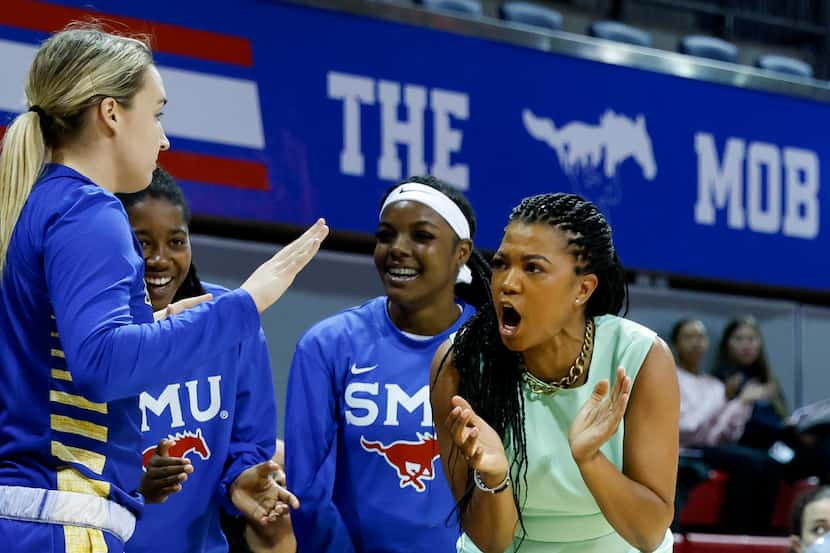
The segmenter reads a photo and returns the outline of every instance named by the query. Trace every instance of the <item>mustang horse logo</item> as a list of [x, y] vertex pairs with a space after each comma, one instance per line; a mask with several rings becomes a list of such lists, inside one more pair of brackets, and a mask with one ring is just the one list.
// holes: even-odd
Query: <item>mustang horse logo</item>
[[373, 452], [384, 457], [388, 464], [395, 469], [400, 480], [400, 488], [410, 486], [419, 492], [423, 492], [427, 488], [423, 480], [433, 480], [435, 475], [434, 466], [434, 460], [439, 457], [438, 440], [428, 433], [422, 434], [417, 432], [418, 442], [398, 440], [388, 445], [384, 445], [380, 442], [367, 441], [365, 437], [361, 437], [361, 446], [368, 452]]
[[580, 122], [572, 122], [557, 130], [552, 120], [535, 116], [530, 110], [523, 110], [523, 121], [528, 133], [534, 138], [546, 143], [555, 150], [563, 170], [571, 176], [587, 167], [598, 168], [603, 161], [603, 173], [606, 178], [613, 178], [616, 174], [618, 166], [629, 157], [633, 157], [640, 166], [645, 178], [651, 181], [656, 177], [657, 169], [653, 153], [651, 140], [647, 132], [643, 115], [638, 115], [635, 122], [609, 109], [602, 115], [598, 126], [593, 126]]
[[[182, 458], [192, 452], [198, 455], [202, 460], [206, 460], [210, 458], [210, 450], [201, 432], [201, 429], [197, 429], [195, 433], [187, 431], [168, 436], [168, 439], [175, 443], [170, 447], [169, 452], [170, 457], [178, 457]], [[156, 450], [156, 446], [151, 446], [143, 451], [143, 466], [146, 470], [149, 462]]]
[[645, 179], [653, 181], [658, 174], [651, 139], [647, 131], [645, 117], [641, 114], [633, 120], [607, 109], [600, 118], [597, 126], [574, 120], [558, 129], [552, 120], [537, 116], [526, 108], [522, 113], [523, 124], [530, 136], [546, 144], [555, 151], [561, 168], [569, 179], [575, 191], [597, 202], [601, 209], [619, 204], [622, 198], [622, 191], [617, 178], [619, 165], [631, 157], [639, 166]]

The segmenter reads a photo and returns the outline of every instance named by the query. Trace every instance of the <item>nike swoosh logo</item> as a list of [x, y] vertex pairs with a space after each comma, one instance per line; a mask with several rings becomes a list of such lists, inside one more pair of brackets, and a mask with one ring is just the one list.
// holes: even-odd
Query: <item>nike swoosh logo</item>
[[374, 365], [366, 367], [359, 367], [353, 363], [350, 369], [351, 373], [356, 375], [366, 373], [376, 369], [378, 365]]

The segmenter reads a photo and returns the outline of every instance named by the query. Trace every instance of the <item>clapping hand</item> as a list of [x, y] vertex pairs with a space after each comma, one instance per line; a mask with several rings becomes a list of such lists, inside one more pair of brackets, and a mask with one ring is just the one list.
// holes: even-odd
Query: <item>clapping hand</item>
[[578, 463], [593, 459], [598, 452], [600, 447], [610, 439], [617, 430], [626, 410], [632, 386], [631, 379], [625, 374], [625, 370], [621, 366], [616, 373], [616, 381], [607, 401], [605, 399], [610, 387], [609, 381], [604, 379], [597, 383], [591, 396], [580, 409], [571, 425], [569, 433], [569, 442], [573, 458]]
[[466, 460], [469, 467], [478, 471], [486, 481], [491, 481], [495, 485], [502, 481], [507, 474], [509, 465], [501, 438], [496, 431], [475, 413], [467, 401], [461, 397], [456, 395], [451, 398], [452, 409], [445, 422], [445, 427], [450, 433], [455, 445]]

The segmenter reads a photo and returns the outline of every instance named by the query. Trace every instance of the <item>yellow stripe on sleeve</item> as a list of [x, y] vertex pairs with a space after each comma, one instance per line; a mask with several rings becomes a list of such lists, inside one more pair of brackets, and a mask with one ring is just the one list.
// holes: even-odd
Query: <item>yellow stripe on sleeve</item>
[[51, 452], [53, 456], [65, 462], [82, 465], [98, 475], [102, 474], [106, 459], [104, 455], [84, 449], [65, 445], [60, 442], [52, 440], [51, 445]]
[[[82, 396], [67, 393], [55, 390], [50, 390], [50, 401], [97, 412], [103, 414], [107, 414], [108, 410], [107, 403], [100, 403], [92, 402]], [[71, 375], [69, 375], [69, 379], [71, 382]], [[53, 369], [54, 371], [58, 369]]]

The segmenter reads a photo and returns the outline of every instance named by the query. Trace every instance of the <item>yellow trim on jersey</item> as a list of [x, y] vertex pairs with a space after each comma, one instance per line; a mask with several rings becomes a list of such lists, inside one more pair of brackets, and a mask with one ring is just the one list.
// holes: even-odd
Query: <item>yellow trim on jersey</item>
[[71, 382], [72, 378], [71, 374], [68, 370], [56, 369], [51, 369], [51, 374], [52, 378]]
[[57, 441], [51, 441], [51, 451], [52, 455], [65, 462], [78, 464], [84, 466], [97, 474], [102, 474], [106, 458], [104, 455], [84, 449], [65, 445]]
[[108, 553], [108, 547], [105, 541], [102, 530], [90, 528], [73, 526], [64, 526], [65, 553]]
[[107, 441], [108, 431], [107, 427], [90, 422], [61, 415], [50, 414], [51, 428], [59, 432], [74, 434], [106, 443]]
[[[107, 414], [108, 410], [107, 403], [98, 403], [92, 402], [85, 398], [85, 397], [55, 390], [50, 390], [50, 401], [97, 412], [103, 414]], [[53, 369], [54, 371], [58, 369]], [[71, 374], [69, 378], [71, 379]]]
[[59, 338], [59, 333], [54, 331], [53, 331], [50, 333], [51, 337], [55, 338]]
[[50, 351], [51, 356], [59, 358], [65, 359], [65, 355], [63, 350], [59, 349], [52, 348]]
[[107, 498], [110, 493], [111, 485], [109, 482], [87, 478], [74, 468], [66, 467], [57, 471], [57, 478], [58, 490], [63, 491], [68, 491]]

